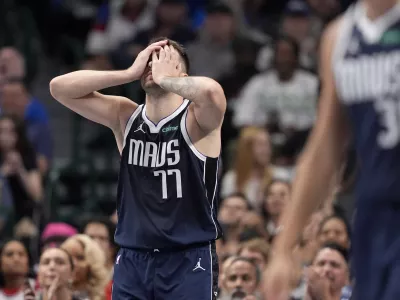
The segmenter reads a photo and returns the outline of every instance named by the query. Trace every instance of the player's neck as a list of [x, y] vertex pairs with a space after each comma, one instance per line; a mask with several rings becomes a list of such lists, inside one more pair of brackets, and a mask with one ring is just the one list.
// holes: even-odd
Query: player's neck
[[170, 115], [183, 103], [184, 99], [180, 96], [176, 94], [170, 93], [169, 93], [158, 96], [146, 95], [146, 115], [149, 120], [156, 124], [162, 119]]
[[383, 15], [392, 8], [400, 1], [397, 0], [364, 0], [364, 4], [366, 9], [366, 14], [368, 18], [372, 21], [373, 21]]

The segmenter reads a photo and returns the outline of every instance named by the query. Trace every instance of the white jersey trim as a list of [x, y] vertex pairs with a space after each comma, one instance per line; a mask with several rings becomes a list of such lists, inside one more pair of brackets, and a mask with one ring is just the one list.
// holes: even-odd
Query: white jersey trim
[[124, 133], [123, 148], [121, 149], [124, 149], [126, 142], [127, 137], [129, 133], [133, 123], [142, 110], [143, 106], [144, 105], [139, 105], [132, 114], [128, 121], [126, 126], [125, 129]]
[[211, 279], [211, 295], [210, 300], [213, 300], [213, 278], [214, 280], [213, 275], [214, 275], [213, 272], [213, 264], [212, 253], [212, 249], [211, 242], [209, 246], [210, 262], [210, 267], [211, 277], [210, 275]]
[[181, 119], [181, 123], [180, 124], [182, 134], [187, 144], [195, 155], [201, 160], [205, 162], [206, 160], [206, 156], [201, 153], [196, 149], [191, 140], [188, 133], [186, 125], [186, 121], [188, 112], [188, 108], [183, 115]]
[[174, 118], [182, 112], [187, 106], [189, 102], [189, 100], [185, 99], [181, 105], [170, 115], [162, 119], [156, 124], [154, 124], [151, 120], [150, 121], [146, 115], [146, 105], [144, 105], [142, 112], [142, 117], [144, 121], [148, 126], [150, 130], [150, 133], [157, 134], [165, 124]]

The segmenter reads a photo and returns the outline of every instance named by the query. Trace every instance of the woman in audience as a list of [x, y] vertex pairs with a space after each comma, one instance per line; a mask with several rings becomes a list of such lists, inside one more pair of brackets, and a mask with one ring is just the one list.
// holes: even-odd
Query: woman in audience
[[104, 293], [105, 287], [109, 280], [108, 273], [105, 266], [105, 256], [99, 245], [89, 237], [85, 235], [78, 234], [67, 239], [61, 246], [61, 248], [67, 251], [72, 257], [74, 265], [74, 273], [72, 285], [72, 289], [75, 295], [82, 299], [83, 298], [94, 300], [100, 300], [104, 298]]
[[265, 196], [263, 205], [262, 210], [266, 223], [266, 228], [270, 237], [273, 238], [279, 231], [279, 222], [281, 214], [286, 204], [289, 202], [290, 198], [291, 186], [289, 182], [281, 180], [274, 180], [267, 187], [265, 192]]
[[[38, 271], [38, 280], [40, 287], [40, 299], [45, 300], [74, 300], [79, 298], [73, 296], [71, 286], [73, 279], [74, 264], [71, 256], [64, 249], [54, 247], [56, 248], [48, 248], [41, 254]], [[25, 300], [30, 300], [34, 294], [31, 289], [27, 288], [25, 291]]]
[[0, 250], [0, 300], [23, 300], [24, 296], [23, 292], [24, 284], [28, 277], [30, 260], [29, 258], [28, 251], [24, 245], [18, 240], [11, 240], [6, 242]]
[[225, 174], [222, 181], [221, 192], [223, 198], [235, 192], [239, 192], [245, 194], [253, 208], [260, 211], [262, 203], [262, 187], [268, 184], [272, 180], [273, 170], [270, 164], [271, 156], [271, 148], [269, 134], [264, 128], [253, 127], [249, 127], [242, 130], [237, 144], [235, 161], [232, 169]]
[[15, 214], [16, 220], [20, 220], [25, 217], [31, 218], [36, 204], [41, 201], [43, 196], [43, 191], [41, 177], [36, 162], [36, 154], [26, 138], [25, 131], [23, 124], [13, 117], [3, 114], [0, 118], [0, 176], [8, 181], [14, 203]]

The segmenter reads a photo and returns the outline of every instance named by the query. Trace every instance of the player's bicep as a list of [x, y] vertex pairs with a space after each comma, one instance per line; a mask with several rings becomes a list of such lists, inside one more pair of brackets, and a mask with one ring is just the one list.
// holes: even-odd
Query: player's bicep
[[86, 118], [92, 121], [103, 125], [110, 128], [114, 131], [119, 129], [120, 123], [120, 110], [121, 103], [132, 102], [132, 106], [137, 105], [130, 100], [123, 97], [107, 95], [102, 94], [98, 92], [94, 92], [82, 97], [75, 99], [57, 99], [61, 103], [73, 111]]

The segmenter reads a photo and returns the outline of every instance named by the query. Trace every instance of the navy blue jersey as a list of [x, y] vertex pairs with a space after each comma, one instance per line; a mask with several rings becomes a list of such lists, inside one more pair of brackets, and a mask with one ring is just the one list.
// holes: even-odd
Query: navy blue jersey
[[366, 17], [362, 2], [358, 2], [345, 13], [338, 35], [332, 61], [338, 96], [346, 108], [352, 129], [352, 134], [358, 154], [360, 163], [360, 169], [357, 190], [357, 198], [362, 201], [400, 201], [400, 3], [383, 16], [373, 22], [369, 21]]
[[186, 100], [174, 113], [160, 121], [157, 125], [151, 122], [146, 116], [146, 106], [139, 106], [129, 120], [126, 127], [120, 167], [117, 204], [118, 222], [115, 238], [117, 244], [123, 247], [145, 249], [184, 247], [188, 245], [206, 243], [217, 239], [221, 233], [216, 214], [217, 204], [218, 169], [219, 159], [207, 157], [200, 153], [192, 144], [186, 128], [186, 118], [190, 101]]

